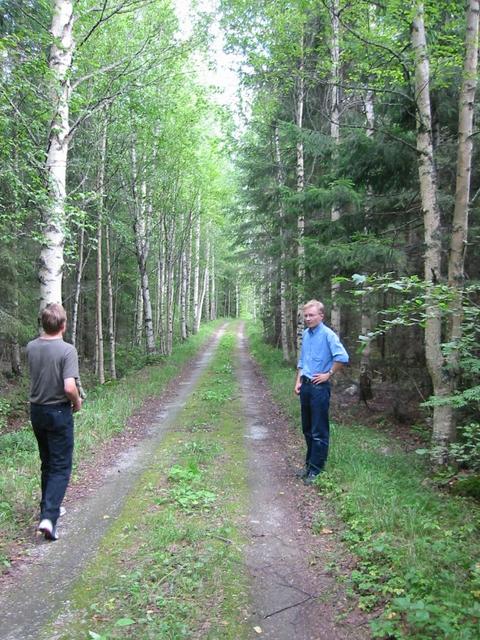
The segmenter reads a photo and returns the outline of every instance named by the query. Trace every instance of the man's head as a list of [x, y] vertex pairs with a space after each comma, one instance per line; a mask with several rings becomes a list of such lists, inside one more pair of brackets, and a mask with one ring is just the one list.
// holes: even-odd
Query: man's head
[[310, 300], [304, 305], [303, 310], [304, 319], [305, 323], [308, 328], [314, 328], [320, 324], [323, 320], [324, 316], [324, 304], [316, 300]]
[[41, 313], [41, 324], [46, 334], [52, 335], [56, 334], [65, 329], [67, 317], [64, 309], [62, 305], [55, 303], [50, 303], [45, 307]]

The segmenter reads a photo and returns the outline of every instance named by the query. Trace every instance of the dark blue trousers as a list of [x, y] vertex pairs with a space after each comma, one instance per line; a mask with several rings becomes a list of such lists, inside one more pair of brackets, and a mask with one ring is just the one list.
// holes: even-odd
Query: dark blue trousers
[[328, 456], [329, 440], [329, 414], [330, 392], [330, 384], [328, 382], [317, 385], [310, 383], [302, 383], [300, 391], [301, 413], [302, 428], [307, 447], [306, 458], [306, 466], [308, 471], [317, 474], [324, 468]]
[[40, 519], [50, 519], [55, 527], [59, 514], [59, 510], [67, 488], [71, 473], [74, 442], [72, 409], [70, 403], [43, 405], [31, 403], [31, 422], [38, 445], [41, 463], [41, 486]]

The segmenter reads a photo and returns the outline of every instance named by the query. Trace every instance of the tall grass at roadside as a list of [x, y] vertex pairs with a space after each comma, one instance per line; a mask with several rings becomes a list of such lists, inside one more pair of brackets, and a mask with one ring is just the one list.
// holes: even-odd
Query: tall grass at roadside
[[[77, 464], [94, 456], [97, 449], [125, 428], [127, 419], [140, 407], [147, 397], [160, 393], [166, 385], [201, 347], [219, 325], [219, 321], [203, 326], [198, 334], [176, 345], [173, 356], [163, 358], [161, 362], [128, 375], [117, 382], [98, 387], [89, 395], [80, 413], [76, 414], [75, 421], [74, 477]], [[0, 436], [0, 527], [2, 534], [0, 545], [0, 568], [9, 566], [9, 549], [14, 541], [18, 541], [36, 517], [39, 498], [39, 460], [36, 442], [31, 427], [27, 424], [23, 429]]]
[[222, 340], [215, 358], [157, 451], [156, 460], [140, 479], [119, 516], [103, 540], [98, 553], [69, 596], [69, 615], [61, 615], [56, 624], [44, 630], [43, 637], [61, 640], [87, 638], [110, 640], [121, 638], [176, 640], [191, 638], [241, 640], [249, 637], [243, 621], [247, 600], [247, 579], [243, 568], [241, 519], [247, 511], [246, 456], [243, 440], [243, 424], [238, 420], [242, 412], [232, 368], [232, 335], [226, 335]]
[[[372, 627], [374, 637], [424, 640], [478, 640], [480, 623], [480, 506], [470, 500], [440, 493], [428, 482], [428, 470], [415, 453], [405, 453], [386, 436], [363, 426], [332, 425], [331, 450], [327, 471], [319, 477], [317, 489], [328, 496], [345, 525], [342, 538], [357, 557], [357, 564], [350, 577], [350, 585], [359, 598], [359, 607], [376, 612]], [[298, 425], [298, 400], [293, 395], [293, 371], [282, 363], [282, 353], [262, 343], [259, 326], [251, 324], [249, 328], [250, 343], [255, 357], [270, 383], [274, 397]]]

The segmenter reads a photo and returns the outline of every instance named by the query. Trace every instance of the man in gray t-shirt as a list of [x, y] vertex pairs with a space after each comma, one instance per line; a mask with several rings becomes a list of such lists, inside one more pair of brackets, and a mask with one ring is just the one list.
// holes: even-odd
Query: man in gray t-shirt
[[82, 403], [76, 384], [79, 375], [77, 351], [73, 346], [63, 341], [63, 337], [66, 327], [66, 313], [60, 304], [50, 304], [42, 311], [41, 320], [44, 332], [40, 337], [29, 342], [26, 349], [31, 381], [30, 394], [31, 422], [38, 445], [41, 462], [41, 483], [40, 522], [38, 529], [49, 541], [58, 539], [56, 524], [60, 510], [60, 506], [65, 494], [71, 474], [74, 439], [72, 412], [80, 411]]

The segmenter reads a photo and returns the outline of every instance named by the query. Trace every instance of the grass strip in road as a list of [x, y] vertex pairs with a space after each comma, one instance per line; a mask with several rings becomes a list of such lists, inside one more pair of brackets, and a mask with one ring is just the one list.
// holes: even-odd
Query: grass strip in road
[[[79, 462], [90, 459], [97, 449], [125, 428], [127, 420], [149, 396], [158, 395], [176, 374], [198, 351], [218, 326], [218, 322], [203, 326], [200, 332], [183, 343], [176, 344], [173, 356], [161, 358], [161, 362], [126, 376], [120, 380], [96, 388], [89, 396], [80, 413], [75, 416], [75, 445], [73, 482], [75, 478], [75, 469]], [[0, 436], [0, 528], [2, 535], [0, 542], [0, 572], [8, 567], [12, 545], [19, 540], [38, 515], [39, 487], [39, 462], [37, 446], [31, 427], [28, 423], [23, 429]]]
[[244, 437], [241, 405], [233, 372], [232, 355], [233, 335], [223, 337], [212, 363], [158, 450], [157, 461], [140, 479], [119, 517], [105, 537], [98, 554], [69, 596], [69, 609], [52, 628], [45, 630], [44, 638], [110, 640], [120, 638], [175, 640], [190, 638], [237, 640], [248, 637], [243, 620], [248, 600], [247, 579], [243, 569], [241, 524], [248, 507]]
[[[349, 579], [350, 586], [357, 594], [361, 609], [374, 612], [373, 635], [378, 638], [430, 640], [478, 640], [480, 624], [480, 507], [473, 501], [439, 492], [426, 481], [428, 470], [416, 454], [404, 452], [385, 435], [363, 426], [332, 425], [331, 450], [327, 470], [318, 480], [317, 489], [328, 496], [345, 525], [343, 540], [357, 557], [357, 563]], [[270, 383], [273, 395], [295, 424], [299, 425], [299, 401], [293, 394], [294, 370], [282, 363], [281, 352], [266, 345], [261, 341], [260, 326], [252, 324], [249, 328], [250, 343], [254, 356]]]

